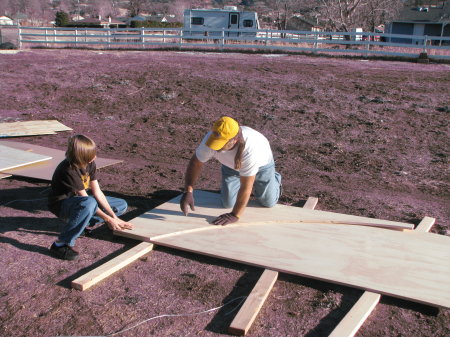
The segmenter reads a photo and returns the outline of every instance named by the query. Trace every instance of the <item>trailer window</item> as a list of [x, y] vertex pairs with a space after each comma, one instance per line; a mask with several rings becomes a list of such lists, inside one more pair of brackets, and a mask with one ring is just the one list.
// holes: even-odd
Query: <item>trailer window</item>
[[253, 27], [253, 20], [243, 20], [243, 26], [249, 28], [249, 27]]
[[204, 23], [204, 18], [202, 17], [192, 17], [191, 20], [191, 24], [194, 25], [203, 25]]
[[230, 24], [233, 24], [234, 25], [238, 23], [238, 15], [236, 14], [232, 14], [230, 18]]

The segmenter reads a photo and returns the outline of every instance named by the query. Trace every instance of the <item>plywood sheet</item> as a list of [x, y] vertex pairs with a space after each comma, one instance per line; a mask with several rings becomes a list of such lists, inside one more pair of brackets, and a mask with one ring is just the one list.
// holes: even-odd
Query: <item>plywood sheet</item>
[[34, 121], [10, 122], [0, 123], [0, 138], [37, 135], [54, 134], [58, 131], [68, 131], [72, 130], [72, 129], [64, 125], [56, 120], [38, 120]]
[[[65, 157], [65, 151], [53, 149], [32, 144], [12, 141], [0, 141], [0, 145], [2, 145], [29, 152], [44, 155], [50, 156], [53, 158], [47, 161], [18, 168], [7, 170], [2, 170], [3, 173], [45, 180], [51, 180], [53, 173], [57, 166]], [[117, 160], [101, 158], [96, 159], [97, 168], [100, 168], [115, 164], [122, 162], [121, 160]]]
[[6, 146], [0, 144], [0, 171], [4, 171], [18, 167], [31, 164], [49, 160], [51, 159], [51, 156], [48, 156], [25, 151], [16, 149]]
[[[178, 203], [172, 199], [170, 209], [166, 210], [165, 204], [158, 207], [158, 213], [145, 213], [146, 221], [141, 221], [138, 227], [132, 230], [136, 236], [139, 230], [145, 231], [141, 239], [157, 244], [283, 272], [351, 286], [431, 305], [450, 308], [450, 293], [445, 290], [450, 288], [450, 238], [441, 235], [411, 231], [395, 231], [364, 226], [353, 226], [314, 222], [310, 223], [292, 221], [304, 217], [316, 219], [337, 219], [341, 221], [385, 221], [335, 213], [311, 210], [281, 205], [269, 209], [252, 206], [248, 207], [239, 223], [226, 226], [213, 226], [208, 224], [211, 218], [226, 211], [220, 208], [220, 202], [217, 196], [205, 192], [196, 194], [197, 210], [192, 216], [186, 217], [172, 208]], [[174, 225], [180, 234], [169, 235]], [[183, 232], [183, 218], [189, 231]], [[172, 221], [178, 217], [177, 221], [172, 225]]]
[[[180, 210], [179, 204], [181, 195], [147, 212], [132, 220], [133, 230], [118, 231], [114, 234], [144, 241], [149, 241], [154, 237], [162, 235], [172, 235], [175, 233], [196, 230], [209, 230], [215, 228], [210, 224], [217, 216], [231, 210], [222, 208], [219, 194], [196, 190], [194, 191], [195, 205], [195, 212], [191, 212], [188, 216], [184, 216]], [[256, 202], [250, 201], [249, 205], [238, 223], [242, 225], [256, 223], [263, 223], [275, 225], [288, 222], [299, 223], [303, 221], [328, 222], [331, 224], [335, 223], [339, 224], [352, 223], [369, 224], [389, 226], [412, 229], [413, 225], [409, 224], [335, 213], [288, 206], [279, 204], [272, 208], [260, 207]]]

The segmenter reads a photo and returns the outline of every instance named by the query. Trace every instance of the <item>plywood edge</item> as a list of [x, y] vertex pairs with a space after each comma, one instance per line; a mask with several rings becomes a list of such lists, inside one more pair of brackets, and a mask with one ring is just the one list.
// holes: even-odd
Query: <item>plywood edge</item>
[[[361, 297], [347, 314], [340, 322], [328, 337], [353, 337], [379, 302], [381, 295], [370, 291], [365, 291]], [[435, 219], [430, 217], [424, 217], [415, 230], [421, 232], [428, 232], [435, 223]]]
[[152, 250], [154, 246], [153, 244], [147, 242], [143, 242], [139, 244], [120, 255], [100, 266], [71, 282], [72, 288], [83, 291], [87, 289], [108, 277], [114, 273], [128, 265], [138, 259]]
[[237, 335], [245, 335], [248, 331], [264, 303], [277, 279], [279, 273], [273, 270], [265, 269], [258, 281], [238, 313], [232, 322], [229, 328], [229, 333]]
[[[273, 270], [265, 269], [262, 275], [248, 297], [229, 327], [229, 333], [237, 335], [245, 335], [248, 331], [253, 323], [269, 294], [278, 277], [278, 272]], [[309, 197], [302, 208], [314, 209], [318, 202], [318, 198], [313, 197]]]

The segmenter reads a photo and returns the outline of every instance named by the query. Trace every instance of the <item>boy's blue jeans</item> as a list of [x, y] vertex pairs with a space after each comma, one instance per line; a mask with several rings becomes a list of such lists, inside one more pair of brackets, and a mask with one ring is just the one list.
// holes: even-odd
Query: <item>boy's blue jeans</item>
[[[260, 167], [255, 179], [253, 193], [259, 203], [265, 207], [274, 207], [280, 196], [281, 175], [275, 171], [275, 164], [273, 162], [261, 167]], [[224, 165], [222, 165], [222, 170], [221, 195], [223, 206], [226, 208], [232, 208], [236, 201], [238, 192], [240, 188], [240, 177], [239, 172]]]
[[[62, 226], [58, 241], [73, 247], [75, 244], [75, 240], [82, 234], [84, 230], [89, 224], [93, 225], [97, 222], [101, 222], [104, 220], [99, 217], [95, 216], [98, 206], [96, 199], [91, 196], [83, 197], [85, 196], [75, 196], [66, 199], [62, 202], [59, 217], [65, 222]], [[125, 212], [127, 208], [127, 204], [125, 200], [107, 196], [106, 198], [109, 204], [116, 215], [119, 216]]]

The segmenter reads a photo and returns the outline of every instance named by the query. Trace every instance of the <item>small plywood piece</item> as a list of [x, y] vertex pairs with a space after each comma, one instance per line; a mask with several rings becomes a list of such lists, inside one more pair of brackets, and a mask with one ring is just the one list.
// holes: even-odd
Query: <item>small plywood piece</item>
[[35, 121], [11, 122], [4, 123], [0, 123], [0, 138], [25, 136], [54, 134], [59, 131], [71, 131], [72, 129], [64, 125], [56, 120], [39, 120]]
[[53, 157], [38, 154], [21, 150], [16, 149], [6, 146], [0, 144], [0, 171], [5, 171], [19, 167], [36, 163], [46, 161], [51, 159]]
[[[265, 269], [262, 275], [230, 325], [228, 332], [237, 335], [244, 335], [248, 332], [262, 307], [278, 277], [278, 272], [269, 269]], [[314, 209], [318, 203], [318, 199], [313, 197], [309, 197], [303, 207], [307, 209]]]
[[[17, 168], [14, 169], [2, 170], [2, 173], [39, 179], [50, 181], [57, 166], [65, 157], [65, 151], [53, 149], [32, 144], [12, 141], [0, 141], [0, 145], [1, 145], [28, 152], [52, 157], [52, 159], [44, 162], [38, 163]], [[121, 160], [117, 160], [101, 158], [97, 158], [95, 161], [98, 169], [104, 167], [122, 162]]]
[[[159, 206], [159, 213], [152, 217], [146, 213], [148, 226], [156, 231], [156, 235], [145, 229], [145, 223], [140, 223], [139, 227], [131, 231], [138, 238], [140, 228], [146, 233], [141, 235], [142, 240], [161, 245], [287, 273], [350, 286], [439, 307], [450, 307], [450, 293], [441, 291], [450, 287], [450, 238], [441, 235], [411, 231], [402, 232], [364, 226], [347, 226], [326, 223], [334, 219], [343, 223], [349, 222], [385, 223], [385, 220], [358, 217], [342, 214], [304, 209], [290, 206], [278, 205], [272, 208], [266, 208], [249, 205], [238, 223], [225, 226], [213, 226], [208, 224], [211, 218], [226, 212], [221, 206], [220, 200], [211, 193], [196, 193], [196, 212], [186, 217], [178, 210], [178, 216], [172, 208], [165, 211], [164, 205]], [[167, 227], [167, 234], [171, 234], [171, 222], [177, 218], [177, 235], [161, 235], [160, 227]], [[295, 222], [301, 218], [323, 220], [323, 223], [313, 223]], [[184, 218], [189, 231], [182, 231]], [[127, 230], [115, 233], [126, 236]], [[277, 219], [276, 223], [266, 219]], [[202, 204], [204, 199], [209, 206]]]
[[[353, 337], [379, 302], [381, 295], [370, 291], [365, 291], [358, 301], [340, 322], [329, 336], [330, 337]], [[435, 219], [430, 217], [425, 217], [420, 223], [415, 230], [421, 232], [428, 232], [434, 224]]]
[[143, 242], [139, 244], [113, 259], [109, 261], [97, 268], [87, 273], [73, 281], [71, 283], [72, 288], [83, 291], [91, 287], [101, 281], [105, 279], [114, 273], [140, 258], [144, 255], [150, 252], [153, 248], [153, 244], [147, 242]]

